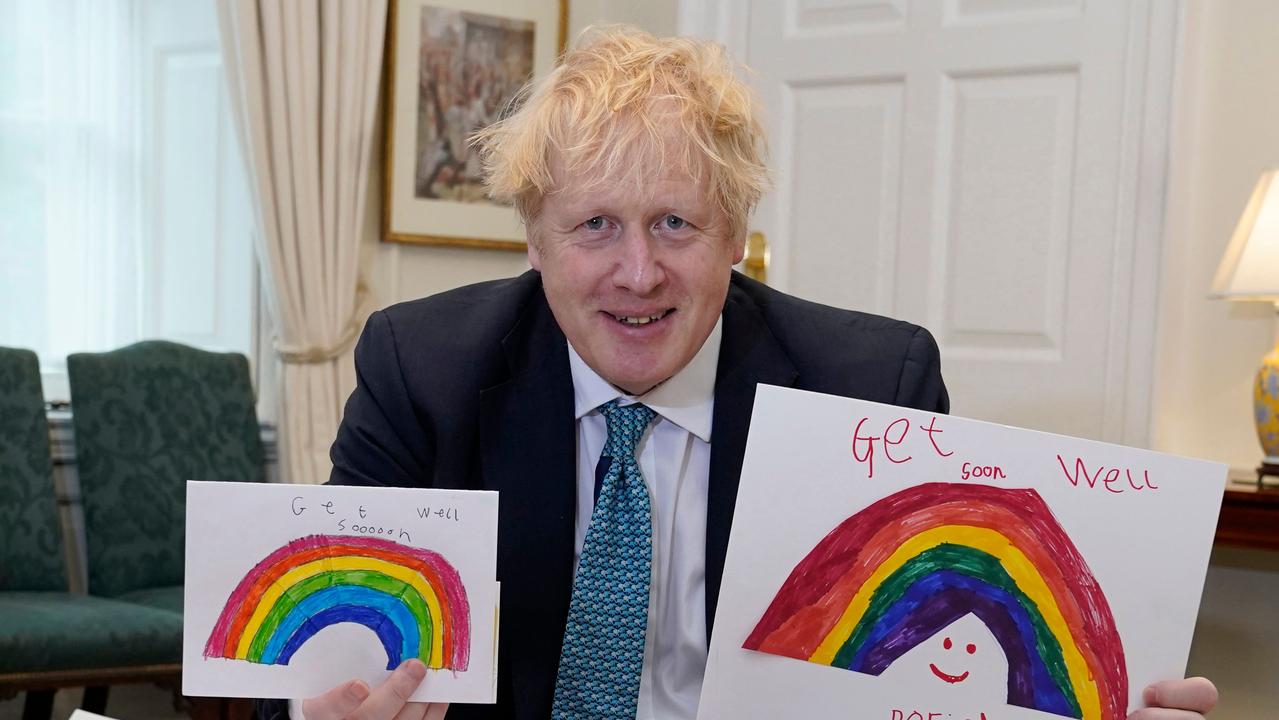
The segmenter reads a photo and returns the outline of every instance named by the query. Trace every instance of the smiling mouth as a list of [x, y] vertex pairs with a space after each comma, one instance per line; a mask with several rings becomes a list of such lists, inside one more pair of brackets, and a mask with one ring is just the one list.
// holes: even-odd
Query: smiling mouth
[[619, 323], [631, 327], [643, 326], [663, 319], [675, 311], [672, 309], [667, 309], [655, 314], [649, 315], [625, 316], [616, 315], [612, 313], [604, 313]]
[[965, 671], [962, 675], [952, 675], [938, 669], [935, 664], [930, 663], [929, 666], [931, 671], [939, 678], [946, 682], [951, 684], [958, 683], [966, 679], [969, 675], [969, 671]]

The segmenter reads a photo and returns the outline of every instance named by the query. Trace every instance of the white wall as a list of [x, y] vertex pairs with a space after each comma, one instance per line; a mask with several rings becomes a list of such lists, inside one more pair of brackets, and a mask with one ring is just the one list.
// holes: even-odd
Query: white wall
[[[1256, 465], [1262, 455], [1251, 422], [1251, 382], [1261, 357], [1273, 343], [1274, 310], [1266, 303], [1233, 303], [1206, 299], [1211, 278], [1256, 179], [1264, 169], [1279, 165], [1279, 113], [1279, 4], [1269, 0], [1188, 0], [1174, 123], [1161, 292], [1152, 440], [1154, 449], [1226, 462], [1241, 476]], [[1211, 720], [1239, 720], [1279, 716], [1279, 620], [1279, 554], [1217, 549], [1209, 569], [1188, 672], [1212, 677], [1221, 692], [1221, 703]]]
[[1154, 449], [1226, 462], [1235, 469], [1254, 469], [1262, 455], [1252, 424], [1251, 383], [1261, 359], [1273, 343], [1274, 311], [1268, 303], [1240, 303], [1206, 299], [1211, 278], [1260, 172], [1279, 163], [1279, 15], [1279, 4], [1272, 0], [1188, 1], [1182, 62], [1177, 92], [1161, 293], [1152, 436]]
[[[382, 169], [379, 157], [371, 183], [370, 211], [366, 248], [370, 262], [370, 281], [381, 305], [420, 297], [474, 282], [516, 275], [528, 269], [527, 257], [521, 252], [451, 247], [417, 246], [381, 243], [379, 224], [382, 199], [380, 195]], [[591, 24], [625, 23], [634, 25], [660, 36], [675, 34], [677, 0], [651, 0], [642, 3], [619, 0], [571, 0], [568, 35], [570, 41], [583, 29]]]

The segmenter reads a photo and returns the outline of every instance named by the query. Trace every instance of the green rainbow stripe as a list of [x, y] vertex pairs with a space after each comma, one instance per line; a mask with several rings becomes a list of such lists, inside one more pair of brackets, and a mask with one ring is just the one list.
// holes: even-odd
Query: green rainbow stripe
[[392, 598], [398, 598], [406, 604], [417, 621], [419, 636], [424, 647], [430, 647], [433, 627], [426, 601], [412, 585], [379, 572], [366, 570], [338, 570], [324, 572], [310, 577], [288, 588], [273, 607], [254, 636], [246, 659], [252, 662], [261, 662], [268, 644], [282, 623], [300, 602], [312, 594], [329, 587], [348, 586], [362, 587], [381, 592]]
[[316, 634], [335, 624], [361, 625], [373, 631], [386, 651], [388, 671], [410, 657], [419, 658], [429, 669], [465, 672], [469, 664], [471, 635], [469, 602], [459, 572], [439, 553], [378, 538], [326, 535], [314, 535], [295, 539], [271, 552], [248, 571], [229, 595], [204, 647], [204, 656], [287, 666], [294, 654]]
[[836, 667], [852, 667], [856, 656], [874, 627], [907, 593], [917, 582], [939, 571], [948, 570], [979, 579], [1011, 594], [1026, 611], [1034, 630], [1034, 644], [1049, 673], [1070, 707], [1074, 717], [1082, 717], [1081, 709], [1071, 689], [1069, 676], [1060, 643], [1048, 627], [1038, 607], [1018, 586], [1005, 570], [999, 559], [985, 552], [967, 546], [944, 543], [917, 555], [888, 577], [872, 596], [870, 605], [850, 636], [840, 647], [831, 664]]
[[926, 483], [898, 491], [868, 505], [830, 531], [793, 569], [741, 647], [878, 676], [902, 656], [970, 613], [990, 630], [1008, 661], [1008, 704], [1088, 720], [1123, 720], [1127, 715], [1128, 681], [1122, 641], [1104, 593], [1073, 542], [1035, 490], [1002, 488], [976, 483]]

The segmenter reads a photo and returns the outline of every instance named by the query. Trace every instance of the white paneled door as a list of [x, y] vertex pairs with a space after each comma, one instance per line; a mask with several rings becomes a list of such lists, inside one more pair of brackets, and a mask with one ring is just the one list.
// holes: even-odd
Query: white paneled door
[[1145, 444], [1172, 63], [1176, 45], [1179, 3], [1138, 0], [752, 0], [681, 5], [682, 30], [718, 38], [755, 72], [750, 78], [765, 109], [777, 186], [762, 204], [751, 227], [766, 233], [771, 245], [770, 285], [819, 302], [899, 317], [928, 326], [942, 346], [944, 370], [956, 414], [1080, 436]]

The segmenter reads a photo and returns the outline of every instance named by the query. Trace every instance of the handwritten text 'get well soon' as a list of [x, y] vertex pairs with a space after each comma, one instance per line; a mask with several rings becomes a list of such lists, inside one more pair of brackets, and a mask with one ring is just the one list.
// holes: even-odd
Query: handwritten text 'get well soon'
[[[851, 448], [854, 461], [865, 470], [867, 479], [873, 479], [877, 461], [903, 465], [912, 460], [916, 453], [931, 453], [942, 458], [949, 458], [955, 454], [941, 437], [944, 432], [934, 415], [926, 425], [914, 425], [906, 418], [897, 418], [882, 427], [867, 417], [863, 417], [855, 424]], [[1082, 457], [1057, 454], [1056, 459], [1065, 480], [1075, 487], [1106, 491], [1113, 494], [1160, 489], [1152, 480], [1148, 470], [1091, 464]], [[1003, 479], [1009, 476], [998, 462], [964, 460], [958, 464], [960, 479], [967, 480], [977, 478]]]

